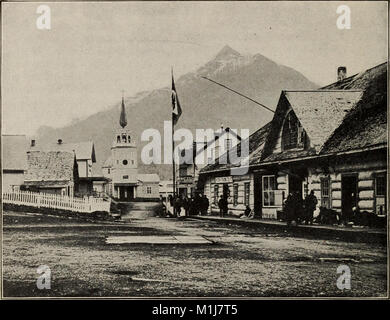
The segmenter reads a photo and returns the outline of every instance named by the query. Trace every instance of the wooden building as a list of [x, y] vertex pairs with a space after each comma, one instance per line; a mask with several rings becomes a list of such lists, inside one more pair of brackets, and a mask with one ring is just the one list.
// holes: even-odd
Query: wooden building
[[244, 205], [248, 204], [259, 217], [276, 219], [278, 211], [282, 210], [283, 201], [289, 193], [298, 192], [303, 199], [312, 189], [318, 200], [318, 205], [347, 214], [354, 210], [373, 212], [382, 216], [387, 214], [387, 62], [348, 78], [344, 78], [319, 90], [282, 91], [272, 121], [249, 137], [250, 160], [248, 165], [249, 173], [241, 178], [232, 174], [233, 165], [220, 165], [208, 166], [202, 169], [199, 187], [216, 202], [221, 191], [229, 198], [229, 212], [233, 213], [241, 212]]
[[20, 187], [24, 182], [24, 176], [27, 169], [27, 141], [25, 135], [2, 135], [2, 155], [1, 159], [2, 173], [2, 192], [18, 191]]
[[[197, 186], [199, 177], [199, 173], [201, 169], [210, 164], [214, 164], [218, 158], [236, 146], [242, 138], [239, 135], [228, 127], [224, 128], [222, 125], [221, 128], [215, 131], [210, 140], [194, 142], [192, 148], [191, 152], [193, 156], [190, 163], [185, 162], [179, 165], [177, 187], [177, 194], [187, 196], [193, 196]], [[186, 150], [181, 150], [183, 157], [185, 152], [189, 152]]]
[[73, 143], [65, 143], [62, 139], [58, 139], [56, 143], [52, 143], [41, 145], [35, 140], [31, 140], [29, 151], [42, 151], [46, 152], [55, 151], [61, 151], [73, 153], [75, 154], [78, 168], [79, 184], [77, 195], [80, 196], [88, 196], [93, 194], [93, 184], [97, 181], [103, 182], [106, 180], [102, 177], [100, 178], [93, 176], [92, 171], [93, 163], [96, 163], [96, 158], [94, 142], [92, 141], [84, 141]]
[[27, 171], [25, 175], [24, 182], [22, 189], [34, 192], [38, 192], [63, 195], [70, 196], [74, 196], [78, 189], [78, 168], [76, 158], [73, 153], [62, 151], [51, 151], [47, 152], [41, 151], [31, 151], [27, 153]]
[[137, 198], [154, 199], [159, 199], [159, 178], [157, 174], [138, 174], [137, 149], [137, 140], [130, 129], [126, 128], [127, 124], [125, 110], [124, 99], [122, 98], [121, 114], [120, 121], [121, 128], [116, 129], [111, 149], [111, 154], [102, 166], [103, 177], [109, 180], [107, 191], [112, 197], [121, 201], [131, 201]]

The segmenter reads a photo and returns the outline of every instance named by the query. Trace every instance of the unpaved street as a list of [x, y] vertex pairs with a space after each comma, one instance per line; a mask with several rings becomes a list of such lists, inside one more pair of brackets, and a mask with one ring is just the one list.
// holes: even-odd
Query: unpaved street
[[[378, 244], [350, 243], [339, 241], [295, 237], [287, 232], [273, 232], [230, 225], [219, 225], [215, 222], [170, 219], [151, 217], [146, 210], [128, 214], [123, 223], [85, 222], [69, 219], [16, 212], [4, 212], [3, 256], [4, 296], [170, 296], [235, 296], [386, 296], [386, 248]], [[341, 290], [336, 287], [337, 267], [343, 264], [349, 266], [351, 271], [351, 290]], [[51, 290], [38, 290], [36, 285], [37, 269], [39, 265], [47, 265], [51, 271]], [[184, 243], [158, 244], [158, 239], [171, 239], [175, 236], [188, 236], [182, 239], [200, 237], [209, 240], [211, 244], [188, 244]], [[106, 243], [106, 238], [123, 239], [123, 236], [147, 236], [156, 243]]]

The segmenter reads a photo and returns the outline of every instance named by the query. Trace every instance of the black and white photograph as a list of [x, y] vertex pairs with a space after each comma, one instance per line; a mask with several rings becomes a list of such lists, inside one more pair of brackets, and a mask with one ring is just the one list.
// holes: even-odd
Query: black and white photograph
[[[1, 3], [1, 223], [1, 300], [103, 299], [162, 299], [144, 313], [151, 316], [220, 318], [241, 314], [233, 300], [290, 299], [387, 300], [389, 295], [388, 214], [388, 1], [73, 1], [35, 2], [9, 1]], [[228, 304], [199, 304], [195, 307], [169, 307], [163, 304], [169, 299], [231, 299]]]

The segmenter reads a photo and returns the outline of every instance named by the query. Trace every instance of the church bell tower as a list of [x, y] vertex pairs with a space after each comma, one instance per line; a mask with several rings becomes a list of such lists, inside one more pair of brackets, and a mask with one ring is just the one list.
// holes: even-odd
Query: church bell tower
[[123, 94], [122, 97], [121, 112], [119, 122], [121, 128], [116, 130], [111, 150], [111, 176], [113, 188], [113, 196], [120, 200], [127, 201], [136, 198], [136, 190], [138, 181], [137, 178], [137, 152], [136, 139], [132, 132], [126, 127], [127, 123], [124, 99]]

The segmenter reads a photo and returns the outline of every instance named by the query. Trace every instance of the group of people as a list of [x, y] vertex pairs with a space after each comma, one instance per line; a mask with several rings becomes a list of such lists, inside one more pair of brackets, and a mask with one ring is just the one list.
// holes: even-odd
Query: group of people
[[290, 225], [293, 220], [298, 224], [299, 223], [305, 222], [305, 224], [313, 224], [313, 215], [317, 205], [318, 201], [315, 195], [313, 189], [303, 200], [299, 192], [290, 193], [287, 198], [284, 204], [285, 219], [286, 219], [288, 225]]
[[198, 194], [194, 196], [176, 195], [175, 197], [169, 194], [166, 208], [167, 206], [167, 212], [170, 212], [173, 216], [180, 217], [194, 215], [207, 215], [208, 210], [209, 206], [209, 200], [206, 195]]

